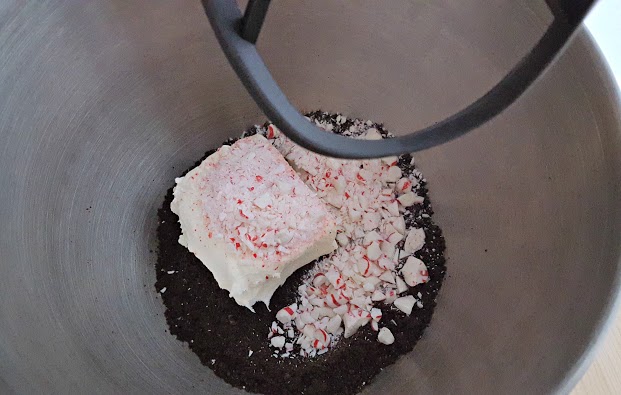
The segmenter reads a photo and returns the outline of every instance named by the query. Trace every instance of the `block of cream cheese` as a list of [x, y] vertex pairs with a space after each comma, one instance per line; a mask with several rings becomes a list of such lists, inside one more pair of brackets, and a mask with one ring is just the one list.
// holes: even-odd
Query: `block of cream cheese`
[[269, 306], [269, 301], [275, 290], [295, 271], [315, 259], [336, 250], [336, 229], [335, 218], [326, 205], [315, 193], [308, 188], [280, 153], [261, 134], [241, 139], [230, 146], [223, 146], [183, 177], [177, 178], [171, 209], [179, 217], [182, 233], [178, 241], [195, 254], [212, 273], [221, 288], [226, 289], [238, 304], [251, 308], [258, 300]]

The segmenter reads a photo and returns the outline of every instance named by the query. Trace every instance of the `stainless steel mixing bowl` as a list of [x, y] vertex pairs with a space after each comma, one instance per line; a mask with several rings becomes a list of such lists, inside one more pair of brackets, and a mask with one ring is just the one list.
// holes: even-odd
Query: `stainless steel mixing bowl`
[[[186, 346], [167, 333], [162, 303], [154, 288], [156, 210], [174, 179], [208, 149], [263, 118], [230, 69], [218, 47], [198, 1], [132, 0], [35, 1], [5, 0], [0, 3], [0, 383], [2, 393], [240, 393], [215, 377]], [[438, 221], [444, 229], [448, 247], [448, 275], [431, 325], [413, 352], [379, 375], [364, 393], [535, 393], [568, 391], [581, 374], [614, 308], [619, 286], [621, 169], [619, 101], [606, 68], [587, 33], [582, 32], [552, 69], [511, 109], [484, 127], [452, 143], [417, 154], [418, 164], [428, 178]], [[288, 96], [303, 110], [322, 108], [385, 122], [396, 133], [408, 132], [453, 112], [484, 92], [532, 46], [549, 19], [543, 1], [486, 0], [390, 1], [311, 1], [275, 1], [260, 40], [260, 50]]]

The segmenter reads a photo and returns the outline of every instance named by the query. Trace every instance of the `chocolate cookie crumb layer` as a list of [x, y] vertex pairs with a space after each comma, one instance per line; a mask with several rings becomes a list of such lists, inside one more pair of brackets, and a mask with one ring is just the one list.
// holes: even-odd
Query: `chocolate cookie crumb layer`
[[[424, 198], [424, 204], [411, 206], [405, 214], [406, 226], [424, 228], [426, 239], [424, 247], [413, 255], [426, 263], [430, 278], [429, 282], [412, 287], [406, 292], [422, 300], [423, 308], [415, 308], [409, 317], [394, 309], [386, 309], [381, 322], [394, 333], [395, 343], [388, 346], [377, 342], [377, 334], [367, 325], [350, 338], [341, 340], [335, 349], [314, 358], [278, 358], [273, 356], [267, 338], [268, 329], [274, 320], [275, 311], [268, 311], [263, 304], [255, 305], [256, 314], [236, 304], [226, 291], [220, 289], [209, 271], [197, 258], [177, 241], [181, 232], [177, 216], [169, 209], [173, 196], [171, 187], [159, 211], [157, 275], [156, 290], [160, 292], [166, 308], [166, 317], [171, 333], [188, 344], [191, 350], [197, 354], [202, 362], [228, 383], [251, 392], [270, 394], [355, 394], [385, 367], [395, 362], [399, 356], [411, 351], [429, 323], [435, 306], [435, 300], [445, 274], [444, 243], [441, 230], [432, 220], [432, 212], [425, 181], [415, 168], [410, 155], [401, 155], [398, 163], [404, 175], [413, 175], [420, 181], [414, 191]], [[312, 263], [293, 274], [271, 299], [272, 310], [278, 306], [285, 306], [293, 302], [304, 275], [312, 267]], [[306, 115], [311, 119], [333, 125], [333, 133], [346, 134], [358, 119], [337, 120], [338, 115], [318, 111]], [[385, 137], [389, 136], [381, 124], [372, 124]], [[255, 133], [260, 129], [255, 127], [245, 132], [244, 137]], [[224, 144], [230, 144], [236, 140], [231, 139]]]

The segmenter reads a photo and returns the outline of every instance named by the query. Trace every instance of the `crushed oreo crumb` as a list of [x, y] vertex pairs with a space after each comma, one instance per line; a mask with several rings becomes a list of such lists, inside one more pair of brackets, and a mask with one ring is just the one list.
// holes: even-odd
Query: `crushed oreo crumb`
[[[445, 244], [441, 230], [432, 220], [433, 213], [425, 180], [415, 167], [411, 154], [399, 156], [398, 164], [404, 175], [412, 174], [420, 181], [413, 192], [425, 198], [423, 204], [409, 207], [404, 215], [407, 227], [423, 228], [426, 236], [424, 247], [413, 255], [426, 263], [431, 281], [410, 288], [407, 293], [422, 301], [423, 307], [415, 309], [409, 317], [394, 309], [385, 309], [382, 321], [395, 337], [394, 344], [387, 346], [376, 341], [377, 334], [367, 325], [350, 338], [341, 340], [335, 349], [315, 358], [274, 358], [266, 338], [266, 330], [274, 319], [275, 311], [268, 311], [263, 304], [254, 305], [256, 313], [236, 304], [227, 291], [220, 289], [210, 272], [197, 258], [178, 242], [181, 231], [177, 217], [169, 208], [173, 198], [172, 187], [168, 190], [162, 206], [158, 211], [159, 223], [157, 234], [159, 244], [156, 268], [157, 280], [155, 288], [160, 294], [166, 307], [166, 318], [171, 334], [185, 342], [201, 361], [229, 384], [250, 392], [270, 394], [356, 394], [384, 368], [392, 364], [402, 355], [411, 351], [429, 324], [445, 272]], [[294, 273], [276, 292], [271, 300], [271, 306], [285, 306], [293, 302], [304, 275], [312, 268], [312, 263]], [[343, 117], [339, 114], [317, 111], [307, 114], [311, 120], [333, 125], [332, 132], [350, 136], [350, 127], [365, 121]], [[391, 137], [382, 124], [368, 123], [385, 138]], [[243, 137], [259, 133], [262, 128], [255, 126], [244, 132]], [[216, 150], [208, 151], [193, 168]], [[238, 139], [232, 138], [223, 143], [230, 145]]]

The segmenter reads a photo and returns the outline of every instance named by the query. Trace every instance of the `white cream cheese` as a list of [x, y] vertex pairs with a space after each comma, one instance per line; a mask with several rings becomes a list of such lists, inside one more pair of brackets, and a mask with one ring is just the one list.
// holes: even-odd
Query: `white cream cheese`
[[293, 272], [315, 259], [336, 250], [336, 229], [335, 218], [324, 203], [304, 183], [279, 152], [262, 136], [256, 135], [241, 139], [231, 146], [224, 146], [182, 177], [177, 179], [171, 209], [178, 216], [182, 231], [179, 242], [195, 254], [212, 273], [221, 288], [228, 290], [237, 303], [250, 309], [258, 300], [269, 306], [270, 299], [274, 292]]

